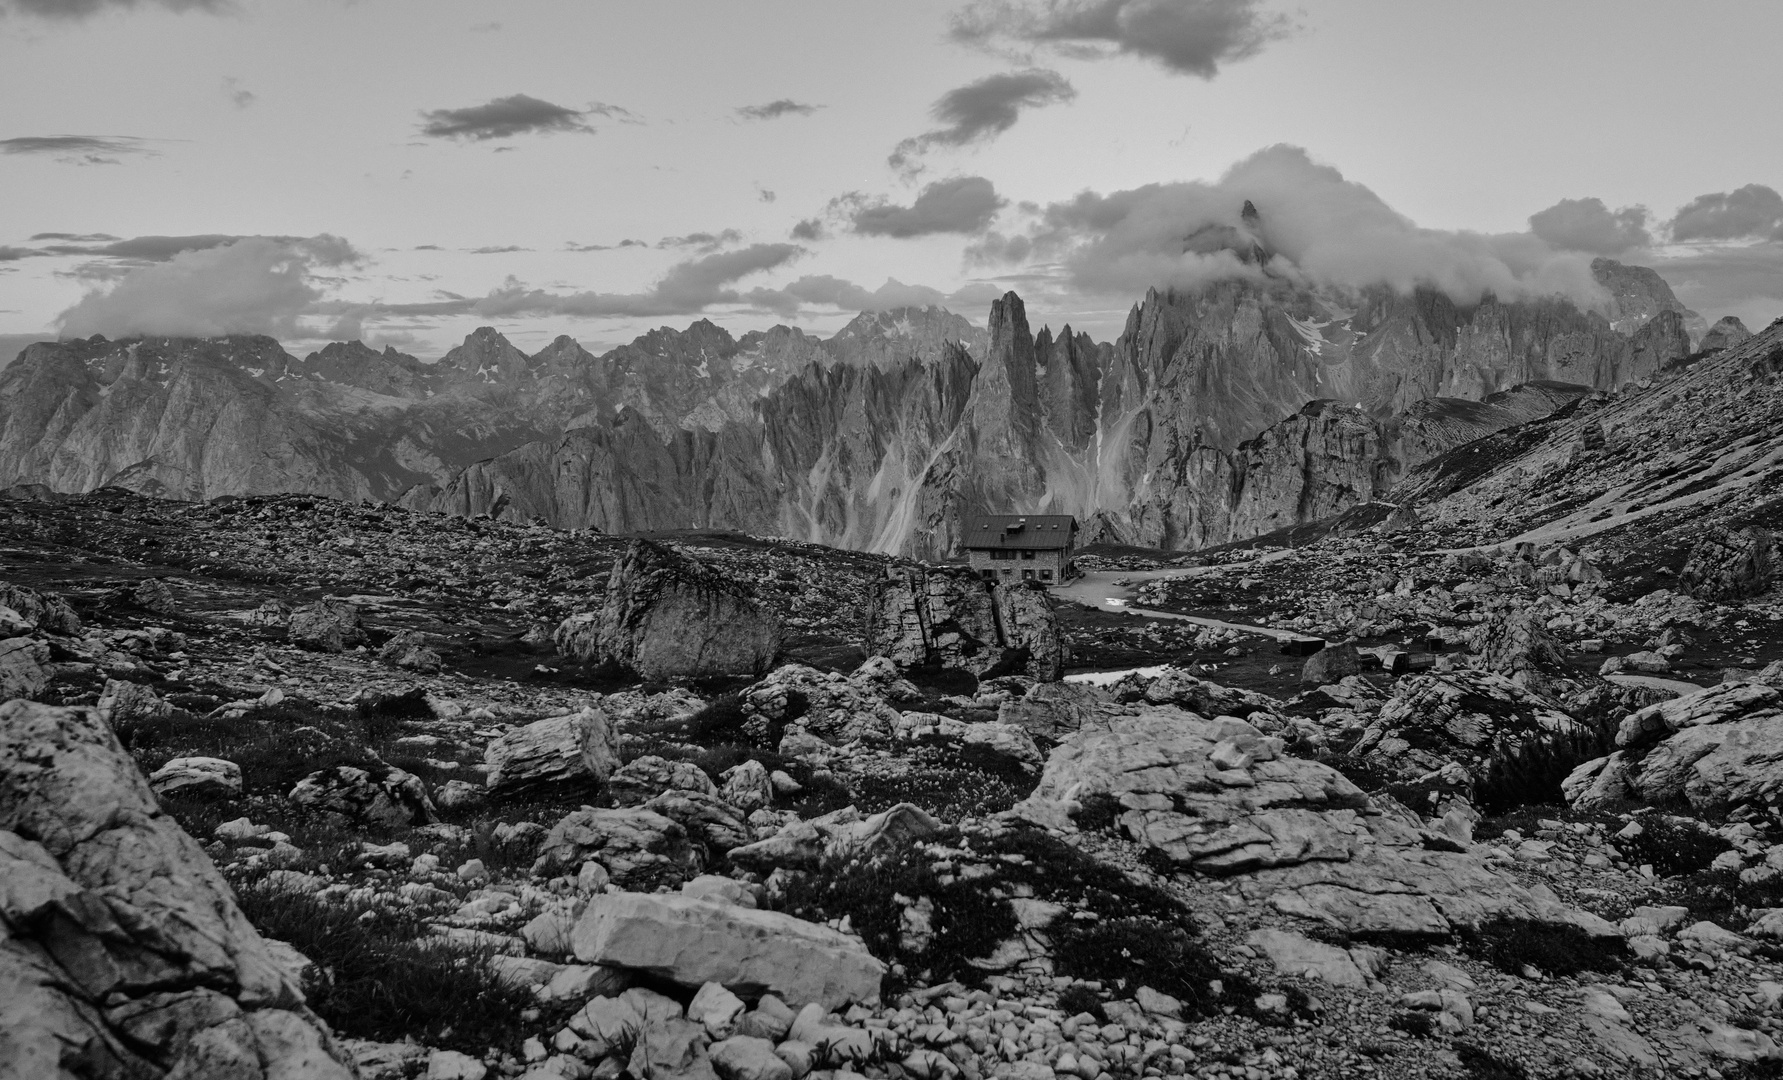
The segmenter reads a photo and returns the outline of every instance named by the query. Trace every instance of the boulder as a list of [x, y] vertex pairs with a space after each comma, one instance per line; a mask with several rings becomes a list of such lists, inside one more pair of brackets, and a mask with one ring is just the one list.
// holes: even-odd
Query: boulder
[[228, 760], [212, 757], [185, 757], [170, 760], [149, 776], [150, 787], [157, 795], [166, 796], [175, 794], [214, 797], [235, 797], [242, 793], [243, 780], [240, 766]]
[[794, 1080], [791, 1067], [776, 1054], [774, 1043], [767, 1039], [743, 1035], [737, 1035], [712, 1044], [708, 1049], [708, 1055], [719, 1076], [726, 1080]]
[[274, 1080], [348, 1080], [355, 1075], [351, 1058], [306, 1006], [301, 986], [237, 908], [233, 892], [195, 841], [159, 810], [147, 782], [96, 712], [15, 701], [0, 705], [0, 882], [0, 924], [0, 1072], [17, 1078], [219, 1076]]
[[365, 634], [359, 611], [356, 605], [344, 601], [325, 599], [302, 605], [293, 610], [287, 629], [288, 640], [293, 644], [321, 651], [338, 653], [364, 642]]
[[1564, 656], [1557, 641], [1547, 629], [1540, 616], [1535, 611], [1513, 611], [1492, 616], [1478, 631], [1477, 642], [1478, 665], [1484, 670], [1503, 676], [1517, 684], [1539, 690], [1547, 685], [1548, 680], [1567, 673]]
[[875, 582], [866, 606], [865, 647], [870, 653], [887, 657], [900, 668], [937, 667], [964, 670], [980, 676], [1019, 673], [1044, 681], [1057, 681], [1063, 674], [1065, 651], [1047, 589], [1034, 582], [1010, 583], [992, 582], [965, 568], [897, 566]]
[[439, 653], [430, 646], [428, 636], [418, 631], [409, 630], [396, 633], [379, 649], [378, 656], [380, 660], [403, 669], [426, 673], [439, 672], [444, 662]]
[[[1281, 740], [1265, 737], [1245, 722], [1227, 718], [1213, 722], [1171, 706], [1147, 706], [1131, 716], [1110, 716], [1087, 726], [1052, 752], [1035, 790], [1014, 812], [1041, 825], [1070, 828], [1089, 800], [1101, 799], [1121, 809], [1121, 824], [1135, 840], [1155, 848], [1179, 864], [1207, 872], [1227, 873], [1325, 858], [1346, 857], [1367, 835], [1355, 813], [1368, 807], [1367, 797], [1341, 774], [1323, 764], [1281, 755]], [[1329, 811], [1353, 811], [1347, 816], [1332, 816]]]
[[65, 599], [58, 595], [0, 581], [0, 606], [12, 609], [39, 631], [68, 636], [79, 636], [83, 624]]
[[576, 873], [587, 860], [594, 860], [605, 869], [611, 881], [623, 888], [654, 888], [660, 885], [676, 887], [699, 872], [699, 861], [682, 826], [664, 815], [638, 808], [580, 810], [565, 816], [551, 829], [542, 844], [532, 872], [540, 877]]
[[32, 697], [40, 693], [48, 683], [48, 675], [43, 665], [49, 663], [50, 651], [46, 643], [31, 637], [14, 637], [0, 640], [0, 700]]
[[815, 818], [791, 822], [771, 837], [730, 851], [731, 863], [768, 873], [777, 868], [816, 870], [824, 860], [839, 861], [901, 847], [929, 838], [941, 830], [940, 821], [912, 803], [901, 803], [864, 819], [852, 805]]
[[124, 731], [142, 722], [163, 719], [173, 714], [173, 707], [148, 686], [121, 680], [107, 680], [96, 706], [99, 713], [115, 730]]
[[177, 602], [171, 589], [162, 579], [150, 578], [139, 583], [129, 594], [131, 601], [145, 609], [161, 613], [170, 613], [176, 610]]
[[605, 783], [619, 765], [618, 740], [606, 713], [598, 708], [586, 707], [578, 712], [543, 719], [510, 731], [490, 743], [484, 752], [488, 771], [485, 786], [493, 793], [569, 784], [596, 786]]
[[702, 769], [690, 762], [669, 760], [653, 755], [645, 755], [626, 764], [612, 773], [607, 782], [608, 791], [618, 806], [639, 806], [667, 791], [689, 791], [715, 796], [718, 788]]
[[1472, 803], [1490, 806], [1552, 798], [1571, 769], [1607, 749], [1604, 734], [1500, 674], [1467, 669], [1402, 678], [1348, 755], [1385, 768], [1399, 780], [1409, 782], [1449, 766], [1459, 766], [1466, 774], [1469, 788], [1461, 793]]
[[1089, 684], [1064, 682], [1042, 683], [1032, 686], [1021, 698], [1003, 701], [999, 707], [998, 722], [1020, 727], [1032, 737], [1048, 745], [1055, 744], [1080, 728], [1086, 719], [1094, 715], [1098, 707], [1112, 703], [1113, 695], [1105, 688]]
[[692, 989], [713, 981], [742, 996], [753, 997], [770, 992], [792, 1002], [815, 1002], [830, 1010], [852, 1002], [876, 1004], [885, 967], [859, 941], [840, 932], [781, 913], [757, 910], [670, 894], [612, 893], [592, 898], [572, 932], [576, 956], [583, 961], [636, 969]]
[[745, 815], [755, 810], [768, 807], [773, 801], [775, 792], [770, 771], [760, 760], [750, 759], [722, 773], [723, 786], [720, 792], [722, 798]]
[[638, 1034], [625, 1070], [636, 1080], [718, 1080], [706, 1053], [707, 1037], [703, 1026], [684, 1018], [674, 1018], [644, 1025]]
[[741, 812], [715, 793], [672, 788], [651, 799], [643, 805], [643, 809], [659, 814], [681, 825], [690, 840], [704, 848], [710, 861], [715, 861], [733, 849], [749, 843], [755, 839], [754, 832]]
[[613, 661], [649, 680], [717, 675], [761, 675], [768, 671], [780, 647], [780, 619], [758, 603], [752, 589], [669, 547], [641, 539], [632, 541], [611, 572], [599, 618], [573, 617], [560, 626], [556, 638], [560, 650], [583, 660]]
[[1154, 705], [1173, 705], [1202, 716], [1236, 716], [1248, 718], [1255, 712], [1264, 712], [1280, 720], [1282, 703], [1267, 695], [1238, 688], [1229, 688], [1196, 676], [1182, 668], [1170, 666], [1153, 678], [1134, 677], [1131, 683], [1124, 679], [1112, 688], [1115, 697], [1123, 701], [1141, 701]]
[[1044, 759], [1033, 739], [1020, 726], [998, 722], [968, 722], [933, 713], [906, 712], [899, 715], [895, 734], [900, 741], [946, 746], [958, 751], [962, 757], [987, 759], [1004, 764], [1014, 764], [1026, 771], [1037, 772]]
[[362, 767], [343, 765], [314, 772], [296, 784], [286, 798], [292, 803], [345, 824], [380, 824], [394, 827], [438, 822], [438, 813], [419, 777], [394, 767], [375, 763]]
[[1264, 928], [1253, 931], [1247, 936], [1247, 943], [1265, 955], [1283, 976], [1316, 978], [1332, 985], [1360, 989], [1368, 985], [1365, 975], [1345, 949], [1313, 940], [1288, 930]]
[[1657, 804], [1684, 802], [1704, 814], [1721, 815], [1745, 805], [1774, 805], [1783, 795], [1783, 700], [1772, 685], [1735, 681], [1644, 707], [1624, 718], [1616, 734], [1617, 751], [1577, 767], [1562, 786], [1569, 803], [1580, 808], [1597, 808], [1628, 800]]
[[742, 693], [745, 709], [776, 729], [795, 721], [802, 729], [819, 738], [843, 744], [852, 741], [883, 742], [891, 739], [899, 712], [891, 702], [905, 698], [905, 687], [913, 699], [921, 694], [900, 679], [888, 685], [872, 673], [857, 672], [851, 676], [821, 671], [795, 663], [780, 667]]
[[1330, 645], [1310, 656], [1304, 663], [1299, 682], [1304, 686], [1319, 686], [1336, 683], [1345, 677], [1361, 672], [1361, 661], [1357, 648], [1352, 644], [1343, 643]]
[[1766, 592], [1771, 586], [1775, 570], [1772, 535], [1767, 529], [1751, 528], [1736, 531], [1712, 527], [1693, 547], [1679, 576], [1679, 591], [1703, 601], [1726, 604], [1735, 603]]

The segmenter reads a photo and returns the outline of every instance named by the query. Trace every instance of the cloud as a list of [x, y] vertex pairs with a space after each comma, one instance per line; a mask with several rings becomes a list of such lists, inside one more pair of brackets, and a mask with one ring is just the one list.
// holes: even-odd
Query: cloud
[[223, 90], [237, 108], [242, 109], [249, 107], [257, 101], [257, 95], [243, 87], [239, 79], [232, 76], [226, 76], [223, 80]]
[[158, 156], [158, 152], [147, 146], [149, 140], [127, 136], [63, 135], [23, 136], [0, 140], [0, 153], [11, 155], [34, 154], [53, 156], [58, 162], [78, 165], [119, 164], [119, 156], [137, 155]]
[[473, 249], [468, 249], [468, 253], [481, 255], [486, 254], [496, 254], [529, 251], [533, 249], [520, 246], [510, 245], [502, 246], [486, 246]]
[[584, 118], [593, 110], [574, 110], [522, 94], [492, 99], [486, 104], [462, 108], [424, 111], [421, 132], [424, 136], [479, 141], [511, 137], [528, 133], [573, 132], [594, 133]]
[[739, 107], [735, 111], [737, 115], [749, 120], [769, 120], [791, 115], [808, 116], [824, 106], [802, 103], [789, 99], [779, 99], [765, 104]]
[[778, 195], [774, 191], [757, 185], [756, 189], [758, 201], [765, 203], [772, 203], [776, 201]]
[[247, 239], [268, 240], [296, 251], [306, 260], [317, 265], [340, 266], [362, 262], [366, 257], [343, 238], [323, 233], [312, 237], [276, 236], [246, 236], [227, 234], [208, 234], [173, 236], [148, 235], [122, 239], [106, 234], [76, 234], [46, 233], [33, 236], [32, 240], [59, 239], [67, 242], [39, 249], [43, 254], [76, 255], [113, 259], [139, 264], [164, 262], [184, 253], [226, 246]]
[[92, 16], [106, 10], [130, 10], [141, 6], [158, 7], [175, 12], [195, 11], [221, 13], [233, 10], [234, 4], [229, 0], [145, 0], [91, 0], [0, 0], [0, 11], [13, 10], [23, 14], [49, 18], [76, 20]]
[[758, 288], [744, 295], [745, 300], [780, 313], [790, 313], [803, 306], [829, 306], [848, 311], [880, 311], [909, 306], [974, 306], [1002, 296], [1002, 289], [985, 285], [970, 285], [951, 293], [920, 285], [907, 285], [891, 277], [875, 290], [868, 290], [854, 282], [828, 275], [806, 275], [778, 289]]
[[391, 317], [454, 316], [472, 315], [485, 319], [550, 316], [580, 318], [625, 317], [659, 317], [697, 314], [714, 305], [752, 302], [732, 286], [744, 277], [779, 268], [806, 254], [806, 249], [792, 244], [761, 244], [693, 259], [673, 265], [655, 285], [639, 293], [553, 292], [529, 287], [511, 277], [481, 298], [447, 294], [442, 300], [403, 304], [358, 304], [336, 300], [315, 305], [314, 313], [336, 316], [330, 337], [356, 333], [367, 321]]
[[829, 238], [823, 222], [818, 217], [799, 220], [789, 232], [792, 239], [808, 241], [817, 241]]
[[717, 233], [705, 232], [696, 232], [681, 236], [672, 236], [661, 238], [655, 246], [660, 249], [691, 248], [706, 254], [740, 242], [742, 238], [740, 231], [734, 228], [727, 228]]
[[993, 49], [1007, 43], [1049, 48], [1072, 58], [1098, 58], [1126, 54], [1153, 60], [1172, 72], [1212, 79], [1221, 66], [1254, 56], [1270, 43], [1287, 35], [1293, 27], [1285, 16], [1264, 12], [1258, 0], [971, 0], [954, 17], [950, 33], [958, 41]]
[[1677, 242], [1761, 239], [1783, 239], [1783, 197], [1775, 189], [1759, 184], [1749, 184], [1730, 192], [1701, 195], [1680, 209], [1669, 225], [1671, 239]]
[[302, 246], [267, 237], [246, 237], [222, 246], [183, 251], [166, 260], [133, 270], [109, 289], [91, 291], [56, 318], [63, 336], [86, 336], [97, 333], [112, 337], [151, 335], [210, 337], [234, 333], [299, 334], [298, 317], [322, 295], [308, 277], [315, 257]]
[[48, 254], [46, 252], [36, 249], [4, 245], [0, 245], [0, 262], [16, 261], [21, 259]]
[[910, 206], [900, 206], [887, 201], [867, 202], [858, 196], [844, 196], [838, 203], [845, 206], [852, 200], [854, 206], [847, 214], [853, 231], [861, 234], [905, 238], [939, 234], [974, 234], [984, 231], [1007, 201], [998, 196], [991, 181], [980, 176], [964, 176], [934, 182], [925, 186]]
[[1665, 278], [1681, 301], [1712, 321], [1724, 315], [1734, 314], [1755, 330], [1783, 314], [1783, 241], [1672, 247], [1642, 260]]
[[1631, 206], [1612, 211], [1597, 197], [1579, 199], [1562, 199], [1555, 205], [1530, 216], [1529, 225], [1533, 234], [1558, 248], [1614, 256], [1634, 248], [1648, 246], [1653, 240], [1645, 225], [1650, 214], [1644, 206]]
[[[1462, 303], [1473, 303], [1487, 291], [1504, 298], [1561, 293], [1586, 304], [1600, 302], [1604, 295], [1590, 273], [1588, 253], [1562, 251], [1533, 233], [1492, 235], [1421, 228], [1335, 168], [1314, 162], [1303, 149], [1277, 144], [1234, 164], [1219, 180], [1155, 184], [1104, 194], [1089, 191], [1034, 211], [1028, 228], [1010, 235], [992, 234], [970, 249], [970, 257], [985, 263], [1053, 260], [1065, 282], [1081, 293], [1110, 297], [1132, 296], [1150, 287], [1189, 287], [1224, 277], [1272, 278], [1352, 288], [1384, 283], [1404, 292], [1419, 287], [1436, 287]], [[1247, 259], [1254, 245], [1273, 253], [1266, 266]], [[1240, 212], [1247, 199], [1260, 211], [1260, 221], [1244, 221]]]
[[573, 242], [566, 243], [565, 250], [572, 252], [595, 252], [621, 249], [633, 247], [644, 248], [651, 246], [640, 240], [626, 239], [614, 245], [584, 244]]
[[945, 126], [901, 141], [887, 160], [895, 169], [919, 170], [916, 159], [938, 147], [958, 147], [989, 140], [1010, 129], [1017, 122], [1023, 109], [1068, 102], [1076, 97], [1075, 89], [1061, 74], [1047, 69], [1034, 68], [992, 75], [947, 92], [932, 107], [931, 114]]

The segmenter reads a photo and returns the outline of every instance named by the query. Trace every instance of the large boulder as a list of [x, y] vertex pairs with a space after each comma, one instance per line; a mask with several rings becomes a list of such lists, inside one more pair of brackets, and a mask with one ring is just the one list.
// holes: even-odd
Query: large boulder
[[194, 840], [160, 812], [145, 779], [96, 713], [16, 701], [0, 705], [0, 883], [0, 1034], [0, 1073], [9, 1077], [149, 1078], [166, 1075], [277, 1080], [351, 1080], [352, 1060], [305, 1004], [299, 981], [243, 916], [229, 887]]
[[687, 761], [671, 761], [655, 755], [645, 755], [623, 765], [608, 778], [608, 790], [617, 805], [621, 807], [642, 805], [670, 790], [695, 792], [707, 795], [717, 795], [717, 786], [699, 766]]
[[288, 639], [292, 644], [321, 651], [338, 653], [365, 642], [365, 632], [357, 606], [346, 601], [323, 599], [297, 607], [292, 613], [287, 629]]
[[768, 671], [781, 646], [780, 618], [760, 605], [749, 587], [669, 547], [635, 539], [612, 569], [599, 617], [575, 616], [561, 624], [555, 638], [560, 650], [581, 660], [612, 661], [650, 680], [689, 676], [760, 675]]
[[878, 677], [875, 665], [886, 663], [876, 658], [849, 676], [796, 664], [786, 664], [743, 692], [744, 708], [774, 728], [794, 723], [814, 735], [839, 744], [854, 741], [883, 742], [891, 739], [899, 714], [891, 701], [921, 696], [915, 688], [899, 679], [889, 683]]
[[577, 873], [585, 862], [592, 860], [604, 867], [613, 883], [629, 889], [646, 889], [664, 885], [676, 887], [700, 872], [700, 862], [682, 825], [660, 813], [640, 808], [584, 809], [565, 816], [551, 829], [541, 846], [532, 872], [541, 876]]
[[[1263, 736], [1247, 722], [1226, 718], [1214, 722], [1171, 706], [1146, 706], [1133, 715], [1099, 718], [1054, 750], [1033, 793], [1014, 811], [1038, 824], [1067, 828], [1099, 800], [1119, 809], [1121, 824], [1133, 838], [1187, 867], [1211, 873], [1225, 873], [1344, 856], [1366, 839], [1354, 812], [1369, 807], [1367, 796], [1336, 770], [1322, 764], [1282, 755], [1280, 740]], [[1332, 811], [1352, 811], [1347, 817], [1333, 816]]]
[[45, 642], [30, 637], [14, 637], [0, 640], [0, 700], [33, 697], [42, 691], [48, 682], [48, 674], [43, 666], [49, 662], [50, 650]]
[[1517, 684], [1539, 690], [1547, 686], [1550, 679], [1566, 674], [1565, 660], [1557, 641], [1546, 628], [1538, 613], [1531, 611], [1512, 611], [1492, 616], [1479, 630], [1476, 641], [1479, 666], [1485, 670], [1505, 677]]
[[866, 607], [865, 648], [871, 653], [888, 657], [900, 668], [937, 667], [965, 670], [977, 675], [1024, 674], [1045, 681], [1056, 681], [1063, 676], [1065, 650], [1047, 589], [1033, 582], [1004, 584], [987, 580], [966, 569], [899, 566], [876, 581]]
[[576, 956], [582, 961], [639, 970], [693, 989], [711, 981], [748, 998], [770, 992], [793, 1003], [816, 1003], [833, 1010], [851, 1002], [876, 1003], [885, 968], [857, 938], [788, 915], [677, 895], [618, 893], [593, 897], [571, 932]]
[[492, 794], [570, 784], [603, 785], [619, 766], [618, 738], [604, 710], [587, 706], [577, 712], [539, 720], [506, 733], [489, 744], [484, 753], [488, 771], [485, 785]]
[[1605, 807], [1629, 800], [1653, 804], [1687, 803], [1703, 814], [1721, 815], [1743, 806], [1774, 806], [1783, 801], [1783, 701], [1774, 687], [1744, 682], [1720, 685], [1640, 709], [1624, 719], [1616, 735], [1617, 751], [1579, 766], [1562, 784], [1569, 803], [1582, 808]]
[[1495, 808], [1533, 801], [1551, 801], [1571, 769], [1607, 749], [1604, 733], [1572, 716], [1503, 675], [1466, 669], [1403, 678], [1348, 755], [1382, 768], [1400, 782], [1412, 782], [1455, 765], [1465, 773], [1467, 788], [1462, 794], [1476, 804]]
[[79, 636], [82, 628], [81, 621], [65, 599], [58, 595], [0, 581], [0, 606], [12, 609], [40, 631], [69, 636]]
[[363, 767], [342, 765], [314, 772], [298, 782], [287, 796], [291, 803], [342, 824], [378, 824], [394, 827], [435, 823], [439, 818], [435, 807], [419, 777], [393, 766], [371, 763]]
[[1059, 682], [1055, 683], [1037, 683], [1020, 698], [1004, 701], [999, 707], [998, 722], [1022, 728], [1032, 737], [1049, 745], [1054, 744], [1078, 730], [1086, 720], [1095, 715], [1099, 707], [1111, 703], [1114, 697], [1106, 688], [1086, 683]]
[[1766, 592], [1772, 585], [1775, 569], [1772, 534], [1768, 530], [1752, 528], [1735, 531], [1712, 527], [1693, 547], [1679, 576], [1679, 591], [1703, 601], [1718, 603], [1735, 603]]

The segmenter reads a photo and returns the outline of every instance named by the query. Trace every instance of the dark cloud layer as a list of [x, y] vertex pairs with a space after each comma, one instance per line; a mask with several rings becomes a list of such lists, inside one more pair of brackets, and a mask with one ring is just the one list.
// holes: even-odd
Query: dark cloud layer
[[1765, 185], [1749, 184], [1731, 192], [1707, 194], [1698, 197], [1680, 209], [1670, 224], [1671, 239], [1681, 242], [1708, 240], [1783, 239], [1783, 195]]
[[1597, 197], [1565, 199], [1527, 219], [1533, 234], [1558, 248], [1614, 256], [1651, 243], [1652, 238], [1646, 226], [1649, 215], [1645, 207], [1633, 206], [1612, 211]]
[[901, 141], [887, 160], [895, 168], [906, 170], [920, 168], [916, 159], [936, 148], [959, 147], [994, 138], [1014, 126], [1023, 110], [1072, 101], [1077, 92], [1063, 76], [1052, 70], [1032, 68], [993, 75], [947, 92], [934, 104], [931, 115], [945, 126]]
[[1287, 18], [1264, 11], [1259, 0], [971, 0], [953, 19], [952, 34], [956, 40], [985, 47], [1042, 46], [1076, 58], [1129, 54], [1154, 61], [1174, 72], [1212, 79], [1222, 65], [1248, 58], [1291, 31]]
[[655, 246], [660, 249], [692, 249], [705, 253], [710, 253], [740, 242], [742, 238], [740, 231], [734, 228], [727, 228], [716, 233], [710, 232], [696, 232], [680, 236], [672, 236], [661, 238]]
[[104, 234], [43, 233], [33, 236], [32, 240], [58, 240], [63, 242], [37, 249], [37, 253], [49, 255], [75, 255], [143, 264], [168, 261], [183, 253], [218, 248], [249, 239], [267, 240], [301, 254], [304, 259], [317, 265], [338, 266], [362, 262], [365, 256], [344, 239], [330, 234], [321, 234], [311, 237], [276, 236], [246, 236], [226, 234], [207, 234], [176, 236], [147, 235], [124, 239]]
[[48, 18], [75, 20], [85, 18], [110, 10], [128, 10], [140, 7], [160, 8], [175, 12], [196, 11], [220, 13], [233, 9], [234, 5], [230, 0], [0, 0], [0, 13], [11, 12]]
[[940, 234], [975, 234], [986, 230], [1006, 201], [997, 194], [991, 181], [983, 177], [965, 176], [930, 183], [924, 187], [909, 207], [882, 201], [868, 204], [854, 196], [854, 205], [848, 217], [853, 231], [861, 234], [903, 238]]
[[23, 154], [52, 156], [60, 162], [80, 165], [119, 164], [119, 157], [133, 155], [157, 155], [156, 151], [149, 147], [148, 140], [135, 137], [60, 134], [45, 136], [21, 136], [0, 140], [0, 153], [11, 155]]
[[807, 253], [798, 244], [754, 244], [737, 250], [712, 254], [676, 264], [652, 287], [639, 293], [557, 292], [528, 287], [513, 277], [481, 298], [449, 295], [439, 301], [403, 304], [360, 304], [329, 302], [315, 305], [314, 312], [336, 318], [326, 335], [337, 338], [361, 336], [365, 322], [383, 318], [469, 316], [484, 318], [551, 317], [593, 318], [612, 317], [660, 317], [697, 314], [716, 304], [754, 302], [732, 286], [744, 277], [782, 267]]
[[767, 120], [790, 116], [809, 116], [823, 106], [802, 103], [789, 99], [779, 99], [765, 104], [739, 107], [735, 110], [736, 114], [746, 119], [757, 120]]
[[594, 133], [585, 118], [589, 111], [574, 110], [523, 94], [515, 94], [480, 105], [461, 108], [424, 111], [421, 134], [431, 137], [479, 141], [513, 137], [520, 134], [562, 132]]

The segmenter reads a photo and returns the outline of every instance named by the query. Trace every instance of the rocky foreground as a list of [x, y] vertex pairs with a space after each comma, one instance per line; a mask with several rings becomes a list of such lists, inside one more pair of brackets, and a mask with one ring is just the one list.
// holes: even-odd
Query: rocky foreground
[[[1783, 614], [1759, 504], [1654, 554], [1614, 536], [1461, 549], [1412, 513], [1283, 548], [1203, 555], [1179, 576], [1137, 584], [1134, 602], [1193, 617], [1281, 627], [1331, 642], [1311, 655], [1237, 630], [1085, 612], [1029, 589], [990, 588], [948, 568], [716, 532], [640, 541], [296, 497], [173, 503], [113, 492], [0, 505], [0, 848], [0, 1075], [159, 1077], [903, 1078], [1764, 1076], [1783, 1062], [1783, 831], [1774, 806], [1783, 778]], [[1148, 670], [1081, 682], [1069, 676], [1115, 657]]]

